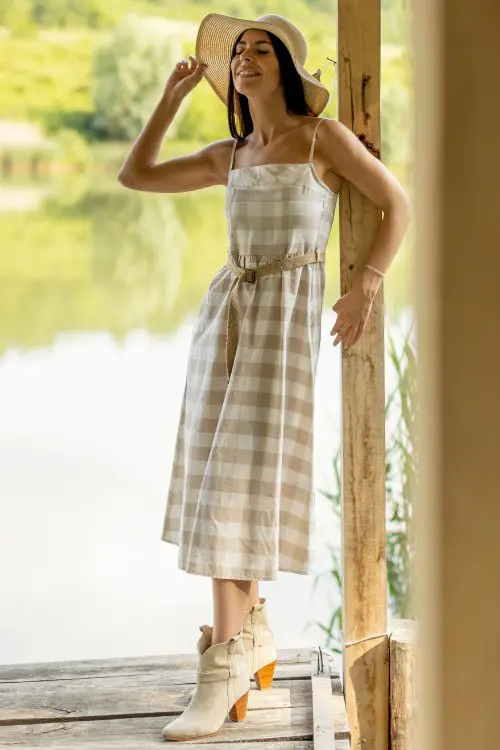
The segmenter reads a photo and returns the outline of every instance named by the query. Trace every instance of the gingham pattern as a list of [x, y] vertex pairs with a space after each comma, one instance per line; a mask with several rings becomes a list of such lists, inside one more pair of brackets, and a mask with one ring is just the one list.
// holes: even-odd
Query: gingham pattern
[[[320, 343], [321, 317], [325, 283], [325, 264], [320, 261], [256, 279], [256, 283], [237, 285], [240, 333], [229, 384], [225, 364], [226, 326], [230, 294], [237, 280], [225, 264], [211, 281], [195, 322], [190, 349], [162, 535], [161, 540], [179, 545], [178, 568], [190, 573], [213, 577], [248, 580], [276, 580], [279, 570], [302, 574], [311, 573], [314, 524], [314, 481], [313, 464], [314, 386]], [[229, 254], [238, 266], [252, 269], [281, 258], [318, 250], [325, 253], [338, 196], [319, 180], [312, 166], [313, 138], [310, 163], [270, 164], [230, 170], [226, 198], [226, 214], [230, 237]]]
[[238, 342], [239, 324], [238, 292], [240, 283], [255, 283], [257, 278], [272, 273], [280, 272], [315, 262], [324, 262], [327, 254], [316, 251], [275, 259], [272, 263], [265, 265], [260, 265], [256, 268], [242, 268], [235, 263], [230, 255], [227, 259], [226, 265], [235, 275], [237, 280], [230, 295], [227, 323], [226, 368], [229, 382]]

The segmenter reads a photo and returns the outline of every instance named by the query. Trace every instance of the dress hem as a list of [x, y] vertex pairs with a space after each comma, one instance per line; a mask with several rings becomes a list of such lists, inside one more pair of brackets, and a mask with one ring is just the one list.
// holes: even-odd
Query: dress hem
[[[178, 562], [178, 568], [184, 572], [190, 574], [223, 579], [236, 580], [276, 581], [278, 577], [278, 572], [284, 572], [293, 573], [299, 575], [310, 575], [310, 571], [302, 571], [294, 569], [279, 567], [275, 573], [259, 574], [254, 573], [250, 574], [246, 571], [239, 573], [234, 573], [234, 571], [229, 575], [221, 569], [215, 569], [207, 567], [193, 566], [183, 565]], [[179, 546], [178, 542], [163, 536], [162, 535], [161, 540], [167, 543]]]

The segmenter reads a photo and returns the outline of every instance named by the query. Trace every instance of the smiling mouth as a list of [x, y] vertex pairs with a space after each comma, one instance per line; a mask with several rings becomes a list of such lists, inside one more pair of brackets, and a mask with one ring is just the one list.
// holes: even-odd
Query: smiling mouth
[[240, 77], [245, 78], [250, 78], [257, 77], [261, 74], [257, 73], [245, 73], [241, 72], [237, 75]]

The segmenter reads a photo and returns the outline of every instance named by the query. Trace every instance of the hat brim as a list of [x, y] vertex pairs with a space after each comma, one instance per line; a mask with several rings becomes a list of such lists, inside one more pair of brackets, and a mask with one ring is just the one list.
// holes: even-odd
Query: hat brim
[[305, 98], [310, 109], [317, 116], [322, 112], [329, 100], [329, 91], [316, 77], [306, 71], [304, 67], [294, 55], [292, 41], [284, 29], [273, 24], [266, 22], [236, 18], [221, 14], [211, 13], [203, 18], [198, 29], [195, 48], [195, 56], [198, 64], [205, 63], [204, 76], [220, 100], [227, 106], [227, 99], [229, 84], [231, 53], [234, 43], [240, 34], [246, 29], [259, 29], [273, 33], [283, 42], [289, 51], [296, 69], [302, 79], [303, 83]]

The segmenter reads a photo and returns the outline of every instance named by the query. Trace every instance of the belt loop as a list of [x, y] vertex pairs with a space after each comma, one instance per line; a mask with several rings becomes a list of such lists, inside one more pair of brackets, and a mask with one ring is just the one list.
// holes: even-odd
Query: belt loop
[[316, 248], [315, 251], [315, 262], [319, 262], [319, 252]]

